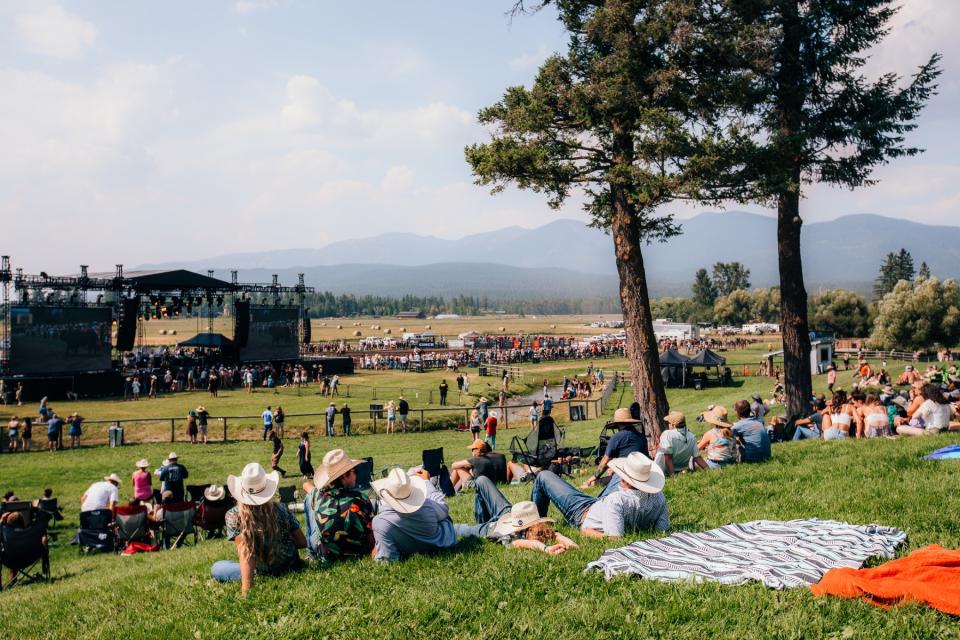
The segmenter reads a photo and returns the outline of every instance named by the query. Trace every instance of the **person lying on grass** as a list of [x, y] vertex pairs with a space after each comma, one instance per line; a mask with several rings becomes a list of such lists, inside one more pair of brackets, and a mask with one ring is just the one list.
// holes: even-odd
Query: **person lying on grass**
[[572, 540], [556, 532], [550, 524], [555, 521], [551, 518], [541, 517], [534, 502], [526, 501], [512, 505], [488, 478], [481, 476], [476, 479], [475, 517], [476, 525], [456, 524], [454, 528], [458, 537], [477, 537], [499, 542], [507, 547], [543, 551], [552, 555], [557, 555], [569, 549], [579, 548]]
[[372, 487], [379, 500], [379, 511], [372, 524], [375, 541], [373, 557], [382, 562], [397, 561], [417, 553], [430, 553], [456, 545], [456, 536], [444, 496], [430, 481], [429, 473], [423, 467], [408, 474], [396, 467], [386, 478], [372, 482]]
[[304, 506], [308, 547], [311, 556], [322, 562], [331, 562], [343, 559], [364, 557], [370, 553], [374, 545], [372, 527], [373, 507], [366, 495], [356, 488], [357, 475], [355, 467], [365, 461], [350, 459], [342, 449], [333, 449], [326, 454], [313, 482], [306, 482], [303, 486], [306, 495]]
[[610, 483], [620, 483], [620, 490], [598, 498], [590, 496], [576, 489], [551, 471], [543, 471], [538, 474], [533, 484], [531, 499], [536, 505], [540, 516], [546, 516], [551, 502], [558, 508], [569, 525], [577, 528], [587, 537], [621, 537], [628, 533], [640, 531], [665, 531], [670, 527], [666, 500], [662, 492], [665, 478], [663, 471], [645, 455], [636, 451], [625, 458], [617, 458], [608, 463], [614, 474]]
[[235, 542], [239, 562], [223, 560], [215, 562], [211, 570], [212, 578], [218, 582], [241, 581], [241, 594], [246, 595], [252, 586], [255, 575], [280, 575], [303, 566], [298, 550], [307, 547], [307, 542], [296, 517], [288, 511], [286, 505], [273, 500], [279, 480], [277, 472], [267, 473], [259, 463], [251, 463], [245, 466], [240, 477], [229, 475], [226, 485], [238, 504], [227, 512], [225, 518], [227, 539]]

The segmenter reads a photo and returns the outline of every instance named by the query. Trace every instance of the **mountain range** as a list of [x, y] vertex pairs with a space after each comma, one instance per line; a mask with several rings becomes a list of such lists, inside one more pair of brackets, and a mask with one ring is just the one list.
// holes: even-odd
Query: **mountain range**
[[[294, 283], [298, 273], [304, 273], [307, 285], [336, 293], [399, 295], [486, 295], [496, 299], [569, 297], [573, 298], [615, 295], [618, 286], [610, 236], [577, 220], [563, 219], [532, 229], [515, 226], [450, 240], [407, 233], [388, 233], [366, 238], [339, 241], [319, 248], [297, 248], [225, 255], [186, 262], [144, 265], [140, 268], [185, 268], [199, 271], [239, 269], [241, 281], [269, 281], [272, 274], [278, 274], [282, 283]], [[868, 292], [885, 254], [905, 248], [912, 253], [917, 267], [925, 260], [936, 277], [960, 277], [960, 227], [928, 225], [870, 214], [859, 214], [804, 225], [803, 244], [805, 279], [808, 290], [841, 287]], [[652, 296], [687, 295], [696, 270], [719, 261], [738, 261], [749, 267], [753, 286], [768, 286], [778, 283], [775, 218], [747, 212], [704, 213], [683, 221], [683, 235], [643, 248]]]

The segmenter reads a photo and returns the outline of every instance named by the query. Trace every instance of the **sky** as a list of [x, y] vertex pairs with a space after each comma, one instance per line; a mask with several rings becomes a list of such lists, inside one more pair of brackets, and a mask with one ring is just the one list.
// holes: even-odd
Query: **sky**
[[[566, 36], [550, 11], [510, 19], [504, 14], [512, 2], [347, 2], [292, 0], [166, 1], [162, 3], [0, 0], [0, 251], [28, 272], [72, 273], [81, 263], [112, 272], [114, 265], [197, 259], [234, 252], [321, 246], [339, 240], [399, 231], [453, 238], [512, 225], [536, 227], [559, 217], [586, 219], [575, 199], [559, 212], [549, 209], [541, 195], [513, 190], [493, 196], [473, 182], [462, 148], [489, 135], [475, 120], [476, 111], [497, 101], [507, 86], [530, 83], [544, 57], [564, 49]], [[960, 41], [953, 32], [960, 21], [960, 1], [905, 0], [888, 39], [875, 52], [869, 69], [909, 74], [935, 50], [944, 54], [942, 85], [908, 142], [927, 148], [926, 154], [878, 169], [879, 185], [851, 192], [814, 186], [802, 206], [805, 221], [819, 221], [864, 211], [934, 224], [960, 224]], [[681, 217], [697, 214], [700, 206], [671, 209]]]

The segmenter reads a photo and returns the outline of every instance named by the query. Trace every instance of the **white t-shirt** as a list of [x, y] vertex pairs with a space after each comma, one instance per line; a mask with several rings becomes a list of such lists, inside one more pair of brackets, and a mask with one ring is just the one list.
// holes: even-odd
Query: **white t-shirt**
[[119, 503], [119, 494], [118, 487], [108, 481], [100, 481], [92, 484], [86, 492], [86, 498], [81, 506], [81, 512], [89, 511], [108, 508], [111, 501], [115, 503]]
[[929, 399], [923, 402], [919, 409], [919, 413], [924, 421], [924, 426], [926, 429], [947, 430], [951, 412], [949, 404], [941, 404]]

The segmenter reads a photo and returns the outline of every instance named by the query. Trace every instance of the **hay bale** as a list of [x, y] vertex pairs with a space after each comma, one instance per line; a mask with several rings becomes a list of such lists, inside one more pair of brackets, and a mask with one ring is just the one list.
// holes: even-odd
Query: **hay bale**
[[498, 328], [498, 331], [502, 332], [506, 331], [506, 328], [502, 326]]
[[356, 331], [353, 331], [353, 336], [358, 337], [362, 336], [362, 332], [358, 330], [354, 330]]
[[341, 325], [339, 323], [336, 327], [336, 329], [340, 330], [344, 327]]
[[319, 325], [322, 327], [326, 327], [327, 325], [327, 323], [325, 322], [323, 322]]
[[173, 335], [173, 336], [177, 335], [177, 330], [170, 330], [169, 333], [169, 335]]
[[429, 330], [431, 329], [431, 325], [425, 325], [424, 329]]
[[404, 327], [400, 327], [399, 330], [399, 332], [403, 333], [406, 332], [406, 328]]
[[388, 334], [386, 335], [392, 334], [392, 330], [388, 328], [383, 330], [384, 334]]
[[551, 329], [555, 329], [558, 327], [554, 324], [551, 324], [550, 327]]
[[159, 334], [162, 335], [167, 335], [167, 330], [165, 329], [161, 329], [160, 331], [159, 329]]

